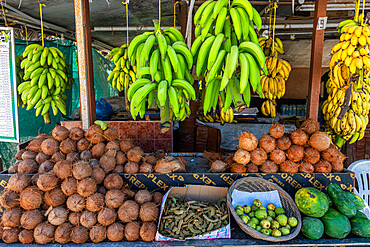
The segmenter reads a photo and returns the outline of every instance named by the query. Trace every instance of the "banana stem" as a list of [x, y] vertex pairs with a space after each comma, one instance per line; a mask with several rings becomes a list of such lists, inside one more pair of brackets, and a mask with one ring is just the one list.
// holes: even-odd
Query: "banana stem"
[[153, 19], [153, 21], [155, 28], [155, 33], [161, 32], [160, 31], [160, 23], [158, 19]]
[[355, 0], [355, 12], [354, 21], [357, 22], [358, 22], [359, 18], [359, 14], [360, 0]]
[[167, 132], [169, 131], [171, 127], [170, 110], [169, 104], [169, 100], [167, 98], [166, 102], [165, 107], [161, 107], [160, 112], [160, 118], [161, 122], [160, 127], [160, 131], [162, 134]]

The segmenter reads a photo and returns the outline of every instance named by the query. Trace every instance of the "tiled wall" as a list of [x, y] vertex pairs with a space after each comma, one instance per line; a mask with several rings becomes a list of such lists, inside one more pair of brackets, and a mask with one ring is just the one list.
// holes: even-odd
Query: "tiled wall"
[[[153, 152], [159, 149], [162, 149], [166, 152], [173, 152], [173, 134], [172, 129], [165, 134], [161, 134], [159, 131], [160, 121], [105, 121], [109, 126], [114, 128], [118, 130], [119, 135], [119, 139], [131, 139], [134, 144], [142, 148], [144, 152]], [[62, 121], [62, 125], [68, 128], [76, 127], [80, 127], [82, 126], [80, 121]]]

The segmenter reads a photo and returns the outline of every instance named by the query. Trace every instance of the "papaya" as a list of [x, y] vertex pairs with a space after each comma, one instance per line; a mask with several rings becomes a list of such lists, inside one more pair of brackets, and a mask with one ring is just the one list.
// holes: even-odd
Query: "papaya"
[[307, 188], [302, 188], [297, 191], [295, 195], [295, 202], [300, 211], [306, 215], [312, 217], [318, 218], [323, 216], [327, 211], [329, 207], [329, 204], [326, 195], [322, 192], [315, 188], [311, 187], [305, 187]]
[[333, 205], [332, 201], [328, 194], [324, 193], [324, 194], [326, 197], [328, 201], [329, 207], [332, 207]]
[[354, 217], [351, 219], [352, 233], [360, 237], [370, 238], [370, 220], [366, 218], [366, 219], [358, 217]]
[[327, 188], [328, 193], [332, 200], [336, 208], [343, 214], [349, 218], [351, 218], [355, 216], [357, 212], [356, 205], [353, 201], [349, 199], [346, 193], [342, 190], [338, 184], [336, 184], [330, 183]]
[[334, 238], [341, 239], [345, 238], [351, 231], [351, 224], [349, 220], [346, 216], [342, 214], [338, 211], [334, 209], [330, 208], [327, 212], [321, 219], [324, 225], [324, 230], [325, 234], [329, 236]]
[[301, 233], [306, 237], [310, 239], [316, 240], [321, 238], [324, 233], [324, 226], [321, 220], [320, 220], [316, 218], [308, 217], [304, 217], [302, 220], [302, 224]]
[[353, 193], [346, 191], [345, 193], [348, 198], [356, 205], [356, 209], [359, 210], [360, 210], [366, 207], [366, 205], [364, 203], [363, 199], [357, 195]]
[[361, 218], [368, 219], [368, 217], [362, 212], [358, 211], [356, 215], [354, 216], [357, 218]]

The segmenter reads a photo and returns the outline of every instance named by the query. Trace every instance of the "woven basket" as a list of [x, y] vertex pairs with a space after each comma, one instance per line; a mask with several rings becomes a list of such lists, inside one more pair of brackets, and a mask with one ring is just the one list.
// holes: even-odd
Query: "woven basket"
[[[243, 231], [254, 238], [274, 242], [287, 241], [292, 239], [296, 237], [299, 233], [302, 225], [300, 212], [293, 199], [279, 186], [264, 179], [251, 177], [246, 177], [237, 180], [232, 184], [228, 191], [227, 200], [227, 204], [229, 209], [236, 221]], [[278, 237], [268, 236], [261, 233], [244, 223], [236, 213], [233, 207], [232, 202], [232, 198], [231, 196], [235, 188], [240, 191], [253, 192], [261, 192], [277, 190], [279, 194], [281, 202], [287, 216], [288, 217], [296, 217], [298, 221], [297, 225], [289, 235], [285, 236]]]

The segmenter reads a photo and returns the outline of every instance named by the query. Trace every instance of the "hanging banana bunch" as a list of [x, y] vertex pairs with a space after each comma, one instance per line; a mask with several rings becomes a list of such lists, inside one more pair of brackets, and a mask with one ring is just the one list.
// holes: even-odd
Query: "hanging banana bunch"
[[[285, 53], [283, 47], [282, 41], [277, 37], [271, 38], [273, 37], [269, 35], [269, 37], [268, 38], [264, 36], [259, 37], [259, 44], [264, 53], [266, 57], [274, 55], [272, 53], [273, 50], [277, 53], [279, 54], [283, 54]], [[272, 48], [273, 46], [273, 49]]]
[[63, 93], [67, 90], [71, 89], [74, 82], [73, 78], [69, 77], [70, 71], [70, 65], [65, 60], [63, 53], [58, 48], [41, 46], [37, 44], [32, 44], [27, 46], [22, 54], [23, 58], [20, 68], [22, 69], [24, 74], [23, 78], [23, 82], [18, 85], [18, 93], [21, 97], [22, 107], [27, 107], [26, 110], [29, 110], [34, 107], [36, 111], [36, 117], [41, 114], [44, 118], [44, 122], [47, 124], [51, 123], [49, 112], [50, 107], [54, 115], [57, 115], [58, 110], [64, 115], [66, 115], [66, 105], [63, 99], [67, 99], [67, 96]]
[[252, 90], [262, 96], [262, 90], [260, 82], [260, 75], [259, 70], [263, 69], [266, 72], [264, 53], [259, 46], [258, 38], [253, 26], [256, 25], [258, 30], [261, 28], [261, 19], [259, 14], [252, 6], [248, 0], [233, 0], [230, 6], [228, 0], [208, 0], [202, 4], [194, 15], [195, 33], [196, 38], [192, 45], [191, 50], [196, 68], [196, 73], [199, 78], [204, 78], [205, 84], [205, 91], [203, 101], [203, 114], [207, 115], [209, 111], [214, 110], [218, 107], [221, 112], [221, 118], [227, 113], [232, 105], [238, 113], [250, 104]]
[[116, 47], [107, 55], [114, 61], [115, 67], [112, 72], [108, 75], [107, 81], [111, 81], [113, 90], [114, 88], [121, 92], [123, 89], [127, 89], [131, 83], [135, 81], [136, 79], [135, 75], [136, 71], [136, 67], [131, 66], [128, 57], [128, 44], [124, 44], [120, 47]]
[[370, 108], [370, 81], [369, 77], [370, 65], [370, 52], [369, 48], [370, 40], [370, 28], [368, 24], [368, 20], [364, 20], [362, 15], [358, 16], [360, 2], [356, 2], [356, 14], [354, 20], [346, 20], [341, 22], [338, 26], [338, 30], [341, 34], [339, 43], [334, 46], [331, 51], [332, 57], [330, 63], [330, 77], [326, 84], [326, 89], [329, 95], [328, 99], [322, 104], [322, 109], [328, 130], [334, 140], [335, 144], [340, 147], [347, 141], [351, 144], [363, 138], [368, 122], [368, 116]]
[[130, 44], [128, 50], [128, 57], [133, 67], [137, 69], [136, 74], [136, 80], [128, 89], [127, 96], [130, 103], [130, 111], [135, 120], [138, 114], [142, 118], [145, 113], [146, 105], [150, 108], [154, 103], [160, 107], [161, 124], [168, 127], [171, 119], [182, 121], [191, 113], [190, 108], [187, 102], [196, 99], [195, 91], [192, 85], [194, 80], [190, 72], [193, 64], [193, 57], [184, 41], [182, 34], [176, 28], [160, 29], [158, 20], [154, 20], [155, 32], [147, 32], [135, 37]]

